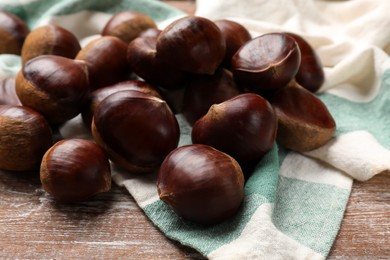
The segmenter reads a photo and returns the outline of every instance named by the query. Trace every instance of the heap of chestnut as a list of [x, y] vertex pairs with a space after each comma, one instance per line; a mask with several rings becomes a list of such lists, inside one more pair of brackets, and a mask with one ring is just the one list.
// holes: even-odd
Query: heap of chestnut
[[[276, 142], [281, 146], [300, 153], [320, 147], [332, 137], [335, 131], [335, 122], [325, 105], [313, 94], [323, 85], [324, 75], [321, 63], [314, 50], [301, 36], [288, 32], [267, 33], [253, 38], [246, 28], [231, 20], [210, 20], [202, 17], [188, 16], [176, 20], [161, 31], [149, 16], [131, 11], [123, 11], [112, 16], [99, 36], [82, 47], [71, 32], [59, 26], [45, 25], [30, 31], [19, 18], [10, 14], [0, 12], [0, 20], [8, 20], [0, 25], [0, 35], [7, 35], [5, 44], [0, 42], [1, 53], [21, 54], [23, 66], [15, 78], [3, 80], [1, 85], [0, 126], [0, 168], [9, 171], [39, 171], [43, 188], [57, 200], [72, 202], [87, 199], [98, 193], [108, 191], [111, 184], [111, 163], [131, 173], [140, 175], [157, 173], [157, 190], [161, 199], [183, 218], [202, 224], [218, 223], [234, 215], [239, 209], [243, 200], [247, 166], [257, 164]], [[80, 114], [92, 140], [78, 139], [62, 139], [58, 131], [61, 125]], [[192, 144], [178, 147], [180, 132], [176, 114], [182, 114], [192, 128]]]

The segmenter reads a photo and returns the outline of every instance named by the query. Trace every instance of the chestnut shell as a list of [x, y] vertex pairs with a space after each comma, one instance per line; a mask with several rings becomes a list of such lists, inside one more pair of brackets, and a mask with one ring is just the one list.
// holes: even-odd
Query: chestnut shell
[[22, 60], [22, 64], [25, 64], [29, 60], [35, 57], [42, 55], [54, 55], [68, 58], [73, 59], [81, 49], [80, 43], [73, 33], [64, 28], [60, 26], [52, 25], [44, 25], [33, 30], [28, 34], [26, 38], [23, 46], [21, 52]]
[[48, 123], [44, 117], [35, 111], [29, 108], [21, 106], [4, 105], [0, 105], [0, 169], [12, 171], [31, 171], [39, 168], [39, 165], [43, 156], [47, 149], [49, 149], [53, 142], [51, 129]]
[[214, 22], [218, 27], [221, 31], [225, 39], [226, 43], [226, 50], [224, 58], [222, 65], [223, 66], [230, 69], [231, 65], [231, 60], [233, 56], [241, 46], [242, 46], [247, 42], [252, 39], [252, 37], [249, 32], [245, 27], [238, 23], [231, 20], [225, 19], [221, 19], [219, 20], [215, 20]]
[[88, 104], [85, 107], [82, 112], [82, 118], [85, 125], [89, 128], [91, 127], [92, 119], [95, 108], [99, 105], [101, 101], [110, 95], [119, 91], [126, 90], [131, 90], [143, 92], [159, 98], [161, 98], [159, 91], [154, 85], [138, 80], [126, 80], [128, 81], [123, 81], [115, 84], [97, 89], [93, 91], [90, 95]]
[[60, 124], [74, 117], [80, 113], [86, 99], [89, 88], [88, 74], [85, 63], [81, 61], [77, 61], [63, 57], [51, 55], [41, 55], [28, 61], [18, 73], [16, 79], [16, 92], [22, 104], [35, 110], [42, 114], [51, 124]]
[[22, 47], [26, 37], [30, 31], [26, 24], [17, 16], [11, 13], [3, 11], [0, 11], [0, 54], [6, 54], [4, 53], [20, 55]]
[[197, 75], [193, 75], [189, 79], [186, 85], [183, 100], [183, 104], [181, 113], [185, 116], [186, 120], [192, 125], [200, 118], [207, 113], [210, 107], [214, 104], [220, 103], [229, 99], [241, 93], [241, 92], [234, 80], [231, 72], [220, 67], [213, 75], [207, 75], [203, 74]]
[[115, 37], [109, 36], [105, 36], [93, 40], [80, 50], [75, 58], [77, 60], [81, 60], [86, 62], [88, 69], [90, 85], [91, 90], [117, 83], [126, 79], [126, 78], [130, 73], [126, 57], [127, 47], [122, 41]]
[[160, 34], [156, 45], [157, 57], [164, 62], [181, 70], [192, 73], [209, 74], [213, 74], [219, 66], [224, 58], [226, 47], [226, 42], [219, 28], [211, 21], [205, 18], [196, 16], [187, 16], [176, 20], [165, 28]]
[[144, 37], [139, 37], [130, 42], [127, 48], [127, 59], [130, 68], [133, 72], [146, 81], [168, 89], [175, 89], [183, 87], [183, 83], [186, 78], [187, 73], [184, 72], [165, 63], [156, 56], [156, 44], [158, 36], [142, 36]]
[[290, 32], [286, 34], [294, 38], [298, 45], [300, 49], [301, 55], [301, 61], [299, 69], [294, 79], [302, 86], [312, 92], [315, 92], [321, 87], [325, 80], [325, 76], [321, 61], [315, 50], [313, 48], [304, 38], [299, 35]]
[[331, 114], [323, 102], [316, 96], [309, 91], [302, 87], [294, 85], [290, 85], [275, 94], [270, 101], [276, 112], [278, 119], [278, 125], [277, 142], [287, 148], [295, 151], [304, 152], [320, 147], [332, 138], [336, 128], [336, 124]]
[[109, 161], [101, 148], [93, 142], [82, 139], [65, 139], [58, 142], [49, 149], [45, 154], [42, 160], [40, 171], [40, 178], [43, 188], [56, 199], [68, 202], [74, 202], [87, 199], [98, 193], [105, 192], [109, 190], [111, 186], [111, 173]]
[[124, 90], [112, 94], [103, 100], [95, 109], [92, 125], [92, 134], [96, 142], [103, 147], [113, 162], [131, 172], [140, 173], [148, 172], [152, 171], [158, 167], [170, 151], [177, 147], [180, 133], [178, 123], [174, 115], [165, 101], [153, 96], [138, 91]]
[[134, 39], [141, 33], [146, 30], [152, 28], [157, 28], [157, 26], [153, 20], [149, 16], [134, 11], [130, 11], [126, 10], [127, 11], [122, 11], [114, 14], [106, 24], [101, 33], [104, 36], [114, 36], [122, 40], [126, 44], [130, 43]]
[[157, 186], [160, 199], [173, 208], [178, 214], [186, 219], [203, 224], [214, 224], [222, 221], [232, 216], [238, 211], [244, 196], [244, 177], [241, 169], [238, 163], [232, 157], [209, 146], [198, 144], [182, 146], [173, 151], [166, 157], [159, 170], [157, 180]]
[[193, 143], [199, 143], [209, 145], [217, 149], [230, 155], [240, 163], [254, 163], [260, 160], [272, 147], [275, 141], [277, 126], [277, 120], [276, 115], [270, 103], [262, 97], [256, 94], [250, 93], [241, 94], [219, 104], [212, 105], [207, 113], [195, 123], [192, 129], [192, 139]]
[[268, 33], [252, 39], [242, 46], [234, 55], [232, 59], [232, 70], [234, 77], [238, 84], [256, 93], [266, 95], [273, 93], [287, 85], [294, 78], [298, 71], [300, 63], [300, 50], [295, 40], [291, 37], [282, 33]]

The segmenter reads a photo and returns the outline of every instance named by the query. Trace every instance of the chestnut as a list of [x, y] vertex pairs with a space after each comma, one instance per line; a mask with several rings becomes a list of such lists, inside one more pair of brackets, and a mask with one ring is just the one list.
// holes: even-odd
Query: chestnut
[[175, 114], [178, 114], [182, 112], [183, 105], [183, 101], [185, 90], [185, 84], [184, 82], [184, 87], [175, 89], [165, 89], [160, 87], [159, 90], [161, 91], [163, 99], [167, 102], [170, 107]]
[[151, 17], [144, 14], [133, 11], [122, 11], [113, 15], [111, 18], [106, 24], [101, 33], [101, 35], [106, 36], [114, 36], [119, 38], [126, 44], [130, 43], [134, 39], [141, 33], [146, 30], [150, 28], [157, 28], [157, 26]]
[[86, 99], [89, 88], [88, 74], [86, 64], [81, 61], [77, 61], [63, 57], [51, 55], [42, 55], [29, 60], [18, 73], [16, 77], [16, 92], [22, 104], [35, 110], [42, 114], [52, 125], [59, 125], [74, 117], [80, 113]]
[[206, 115], [200, 118], [193, 126], [191, 135], [193, 143], [199, 143], [211, 146], [230, 155], [242, 164], [250, 164], [259, 161], [272, 147], [275, 141], [277, 126], [277, 120], [276, 115], [270, 103], [264, 98], [256, 94], [250, 93], [244, 93], [236, 96], [228, 100], [218, 104], [212, 105]]
[[294, 38], [298, 45], [301, 53], [301, 62], [297, 73], [295, 79], [300, 85], [312, 92], [316, 92], [320, 88], [324, 82], [325, 78], [324, 72], [321, 61], [319, 57], [313, 48], [304, 38], [299, 35], [290, 32], [286, 32], [286, 34]]
[[20, 55], [22, 47], [26, 37], [30, 31], [26, 24], [20, 18], [13, 14], [5, 11], [0, 11], [0, 54], [13, 54]]
[[109, 161], [101, 148], [96, 144], [90, 141], [83, 139], [65, 139], [56, 143], [44, 154], [40, 168], [40, 178], [43, 189], [56, 199], [61, 201], [70, 202], [75, 202], [88, 199], [96, 194], [109, 191], [111, 187], [111, 173]]
[[73, 33], [64, 28], [60, 26], [52, 25], [44, 25], [33, 30], [28, 34], [26, 38], [23, 46], [21, 51], [22, 63], [23, 65], [29, 60], [35, 57], [42, 55], [53, 55], [60, 56], [72, 59], [74, 58], [81, 48], [80, 44], [78, 40]]
[[270, 101], [276, 112], [278, 120], [277, 142], [283, 146], [294, 151], [303, 152], [318, 148], [330, 140], [335, 132], [336, 124], [332, 116], [323, 102], [316, 96], [304, 88], [295, 84], [291, 84], [287, 87], [282, 89], [275, 94]]
[[202, 17], [194, 16], [187, 16], [176, 20], [170, 24], [163, 30], [158, 38], [156, 46], [157, 53], [156, 56], [164, 62], [181, 70], [192, 73], [207, 74], [213, 74], [220, 65], [225, 55], [226, 43], [221, 31], [211, 20]]
[[214, 22], [218, 27], [221, 31], [225, 39], [226, 43], [226, 50], [224, 58], [222, 65], [226, 68], [231, 68], [231, 60], [233, 56], [241, 46], [242, 46], [247, 42], [252, 39], [252, 37], [248, 30], [242, 25], [238, 23], [231, 20], [225, 19], [221, 19], [219, 20], [215, 20]]
[[183, 83], [186, 77], [186, 73], [164, 62], [156, 56], [156, 44], [158, 36], [142, 36], [144, 37], [139, 37], [130, 42], [127, 48], [127, 59], [131, 71], [132, 71], [141, 78], [150, 83], [155, 84], [167, 89], [175, 89], [183, 87]]
[[89, 99], [88, 105], [83, 109], [82, 114], [82, 118], [85, 125], [89, 128], [91, 127], [92, 119], [95, 108], [98, 106], [103, 99], [116, 92], [124, 90], [131, 90], [143, 92], [159, 98], [162, 98], [160, 94], [158, 89], [154, 85], [138, 80], [127, 80], [129, 81], [124, 81], [108, 86], [100, 88], [92, 92]]
[[11, 171], [30, 171], [38, 169], [43, 155], [52, 144], [52, 133], [49, 125], [45, 118], [35, 111], [29, 108], [21, 106], [5, 105], [0, 105], [0, 169]]
[[158, 193], [161, 200], [171, 207], [177, 214], [188, 220], [205, 225], [216, 224], [233, 216], [239, 209], [244, 197], [244, 177], [240, 166], [235, 159], [228, 155], [209, 146], [200, 144], [189, 144], [191, 145], [182, 146], [174, 150], [166, 157], [161, 166], [158, 173], [157, 182]]
[[0, 105], [21, 105], [21, 103], [16, 93], [15, 84], [15, 78], [13, 77], [7, 77], [0, 81]]
[[145, 173], [153, 171], [159, 166], [168, 153], [177, 147], [180, 133], [178, 123], [173, 113], [165, 101], [161, 99], [151, 95], [137, 91], [127, 90], [114, 93], [103, 99], [95, 109], [92, 124], [92, 135], [94, 139], [105, 151], [113, 162], [119, 166], [133, 173]]
[[300, 50], [295, 40], [291, 37], [282, 33], [268, 33], [257, 37], [249, 41], [240, 48], [233, 56], [231, 67], [234, 77], [238, 84], [249, 89], [251, 91], [259, 94], [266, 95], [284, 87], [294, 78], [298, 71], [300, 63]]
[[194, 75], [189, 79], [186, 85], [183, 101], [182, 113], [188, 122], [192, 125], [201, 117], [207, 113], [211, 105], [223, 102], [241, 93], [233, 78], [232, 72], [222, 68], [220, 68], [212, 75], [208, 75], [204, 74]]
[[126, 79], [129, 73], [130, 74], [126, 58], [127, 46], [122, 41], [115, 37], [109, 36], [104, 36], [93, 40], [80, 50], [75, 58], [77, 60], [81, 60], [86, 62], [88, 69], [90, 85], [91, 90], [117, 83]]
[[163, 30], [161, 30], [157, 28], [150, 28], [148, 29], [147, 29], [139, 34], [137, 38], [140, 37], [155, 37], [157, 38], [162, 31]]

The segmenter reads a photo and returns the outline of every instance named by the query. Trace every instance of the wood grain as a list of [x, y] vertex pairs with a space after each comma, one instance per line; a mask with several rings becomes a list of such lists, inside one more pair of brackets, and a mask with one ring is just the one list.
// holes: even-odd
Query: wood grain
[[351, 259], [390, 259], [390, 173], [386, 172], [376, 176], [365, 182], [354, 182], [350, 198], [340, 230], [330, 254], [330, 258], [336, 258], [341, 257]]
[[[114, 185], [109, 193], [99, 195], [89, 201], [76, 204], [61, 204], [54, 201], [42, 190], [37, 174], [23, 174], [0, 172], [0, 259], [183, 259], [203, 259], [201, 255], [192, 249], [188, 248], [166, 238], [147, 218], [136, 204], [127, 191]], [[390, 173], [383, 173], [364, 183], [355, 182], [340, 231], [328, 259], [390, 259]], [[196, 9], [193, 1], [164, 1], [191, 14]]]
[[102, 194], [86, 202], [74, 204], [64, 204], [55, 202], [42, 190], [38, 175], [32, 176], [24, 174], [0, 172], [0, 259], [67, 259], [71, 258], [86, 259], [116, 259], [120, 258], [133, 259], [170, 259], [203, 258], [196, 252], [169, 240], [153, 226], [136, 204], [127, 191], [114, 185], [109, 193]]

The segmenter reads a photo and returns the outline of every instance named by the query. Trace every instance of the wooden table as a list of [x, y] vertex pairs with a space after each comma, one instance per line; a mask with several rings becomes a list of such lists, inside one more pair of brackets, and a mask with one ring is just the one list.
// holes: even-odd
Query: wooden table
[[[110, 193], [102, 194], [89, 201], [75, 205], [57, 203], [42, 191], [38, 175], [8, 173], [0, 172], [0, 259], [7, 259], [107, 259], [203, 259], [198, 252], [169, 240], [157, 229], [152, 224], [138, 207], [127, 191], [114, 185]], [[364, 183], [355, 182], [340, 231], [330, 254], [329, 259], [341, 258], [346, 259], [390, 259], [390, 173], [383, 173]], [[193, 13], [195, 8], [194, 1], [164, 1], [189, 13]]]

